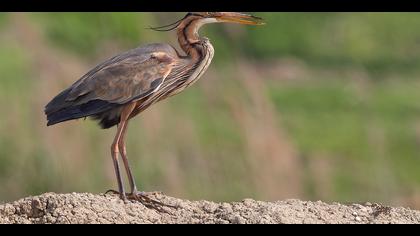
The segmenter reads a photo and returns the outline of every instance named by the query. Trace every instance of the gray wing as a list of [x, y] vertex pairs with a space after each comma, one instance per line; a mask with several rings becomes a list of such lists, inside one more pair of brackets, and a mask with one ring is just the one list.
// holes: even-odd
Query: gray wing
[[155, 52], [146, 52], [140, 53], [132, 52], [115, 57], [98, 66], [84, 76], [71, 87], [71, 91], [65, 101], [69, 102], [84, 103], [88, 101], [96, 99], [113, 103], [122, 104], [139, 99], [150, 94], [161, 85], [167, 76], [171, 72], [175, 59], [173, 54], [161, 51]]
[[171, 71], [177, 58], [177, 53], [171, 46], [163, 44], [154, 44], [141, 48], [137, 48], [112, 58], [97, 66], [85, 75], [70, 87], [59, 94], [50, 102], [46, 106], [45, 111], [48, 121], [48, 125], [52, 125], [58, 123], [68, 120], [81, 118], [98, 114], [121, 105], [135, 101], [151, 94], [161, 86], [165, 79]]

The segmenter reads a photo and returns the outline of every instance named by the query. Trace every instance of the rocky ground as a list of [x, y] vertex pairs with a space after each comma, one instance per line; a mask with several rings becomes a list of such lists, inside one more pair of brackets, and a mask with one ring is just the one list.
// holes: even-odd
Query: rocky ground
[[343, 223], [358, 224], [379, 223], [383, 224], [398, 223], [416, 224], [420, 222], [420, 212], [400, 207], [394, 208], [370, 203], [345, 205], [337, 203], [329, 204], [321, 202], [308, 202], [297, 200], [290, 200], [274, 202], [264, 202], [247, 199], [240, 202], [226, 203], [218, 203], [206, 201], [191, 201], [179, 199], [160, 194], [154, 195], [157, 200], [174, 207], [164, 207], [158, 210], [149, 208], [138, 202], [124, 202], [115, 195], [97, 195], [86, 193], [58, 194], [47, 193], [39, 196], [29, 197], [10, 203], [0, 205], [0, 223], [4, 224], [11, 223], [61, 223], [151, 223], [155, 224], [166, 223], [209, 223], [226, 224], [265, 223], [269, 224], [286, 223], [315, 223], [328, 224]]

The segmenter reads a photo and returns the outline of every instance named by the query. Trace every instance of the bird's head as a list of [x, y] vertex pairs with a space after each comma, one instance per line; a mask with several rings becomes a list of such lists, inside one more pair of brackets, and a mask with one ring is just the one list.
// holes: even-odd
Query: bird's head
[[211, 23], [233, 23], [249, 25], [265, 25], [262, 18], [247, 14], [232, 12], [190, 12], [181, 19], [169, 25], [158, 27], [150, 28], [159, 31], [169, 31], [178, 28], [178, 29], [183, 28], [192, 23], [194, 23], [195, 28], [199, 28], [203, 25]]

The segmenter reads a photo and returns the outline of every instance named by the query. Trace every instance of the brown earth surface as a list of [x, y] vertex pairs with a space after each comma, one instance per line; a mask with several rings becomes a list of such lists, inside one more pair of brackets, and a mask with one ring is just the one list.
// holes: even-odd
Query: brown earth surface
[[412, 210], [401, 207], [389, 207], [373, 203], [343, 205], [339, 203], [310, 202], [297, 200], [289, 200], [273, 202], [265, 202], [248, 199], [239, 202], [225, 203], [218, 203], [207, 201], [192, 201], [174, 198], [158, 193], [154, 198], [173, 207], [164, 207], [159, 210], [149, 208], [138, 202], [125, 202], [119, 199], [117, 195], [110, 194], [106, 195], [98, 195], [87, 193], [57, 194], [53, 193], [47, 193], [39, 196], [29, 197], [13, 202], [0, 205], [0, 223], [4, 224], [13, 223], [25, 224], [38, 223], [42, 224], [69, 223], [120, 223], [124, 224], [133, 223], [147, 223], [158, 224], [163, 223], [180, 224], [184, 223], [235, 224], [258, 223], [275, 224], [284, 223], [288, 224], [300, 223], [343, 224], [341, 223], [360, 224], [374, 223], [387, 224], [392, 223], [415, 224], [420, 223], [420, 211]]

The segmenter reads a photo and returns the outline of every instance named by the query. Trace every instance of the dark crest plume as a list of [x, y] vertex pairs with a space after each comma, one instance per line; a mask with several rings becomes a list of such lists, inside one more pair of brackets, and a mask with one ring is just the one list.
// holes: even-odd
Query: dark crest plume
[[192, 14], [190, 13], [189, 13], [181, 19], [173, 23], [166, 25], [158, 27], [151, 27], [147, 28], [155, 31], [163, 32], [170, 31], [171, 31], [177, 28], [182, 21], [190, 15]]

